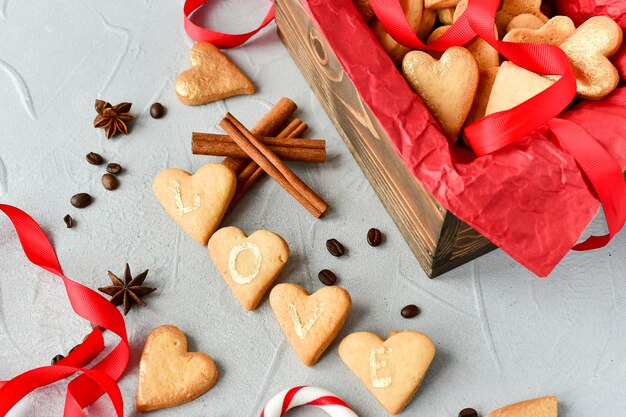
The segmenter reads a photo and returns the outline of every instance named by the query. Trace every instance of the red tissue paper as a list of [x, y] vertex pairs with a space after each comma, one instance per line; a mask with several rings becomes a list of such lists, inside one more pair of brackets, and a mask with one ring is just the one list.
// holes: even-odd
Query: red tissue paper
[[[303, 4], [320, 32], [332, 49], [362, 98], [387, 135], [405, 165], [434, 197], [451, 212], [474, 228], [538, 276], [547, 276], [579, 239], [598, 211], [599, 204], [571, 154], [557, 142], [547, 128], [540, 128], [513, 144], [489, 155], [478, 157], [465, 148], [450, 144], [421, 100], [411, 89], [361, 18], [352, 0], [303, 0]], [[626, 167], [626, 89], [622, 88], [600, 102], [585, 102], [574, 106], [561, 117], [577, 123], [593, 135], [622, 167]], [[608, 14], [622, 20], [622, 28], [626, 17], [626, 0], [564, 0], [553, 2], [556, 10], [565, 10], [584, 20], [583, 13]]]

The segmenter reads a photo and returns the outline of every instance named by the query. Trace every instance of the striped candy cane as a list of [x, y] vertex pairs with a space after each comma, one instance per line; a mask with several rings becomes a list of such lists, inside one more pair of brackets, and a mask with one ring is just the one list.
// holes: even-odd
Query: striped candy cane
[[267, 404], [261, 413], [260, 417], [281, 417], [288, 411], [294, 408], [307, 405], [317, 407], [324, 411], [332, 417], [358, 417], [356, 413], [341, 399], [328, 391], [317, 387], [299, 386], [281, 392], [271, 399]]

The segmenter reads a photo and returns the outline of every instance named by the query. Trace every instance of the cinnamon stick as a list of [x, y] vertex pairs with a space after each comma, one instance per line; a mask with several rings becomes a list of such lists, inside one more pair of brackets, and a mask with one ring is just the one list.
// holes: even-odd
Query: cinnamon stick
[[[324, 162], [326, 157], [325, 144], [325, 140], [265, 137], [256, 136], [258, 139], [283, 160], [319, 163]], [[246, 153], [227, 135], [200, 133], [192, 132], [192, 153], [202, 155], [223, 156], [239, 158], [243, 159], [248, 157]]]
[[[262, 136], [271, 136], [277, 133], [280, 128], [297, 108], [296, 103], [287, 98], [282, 98], [262, 117], [252, 129], [252, 133]], [[238, 175], [248, 164], [250, 162], [248, 158], [244, 159], [232, 157], [228, 157], [221, 163], [229, 167]]]
[[[237, 188], [228, 208], [229, 211], [236, 205], [252, 186], [264, 173], [263, 169], [255, 162], [251, 161], [245, 169], [241, 172], [237, 178]], [[290, 124], [279, 133], [277, 137], [281, 138], [285, 137], [289, 138], [295, 135], [301, 135], [308, 128], [307, 124], [299, 119], [294, 119]]]
[[320, 197], [296, 175], [265, 145], [260, 141], [234, 117], [229, 112], [219, 124], [231, 137], [249, 156], [253, 160], [269, 175], [297, 200], [315, 217], [319, 217], [327, 210], [328, 206], [326, 202]]

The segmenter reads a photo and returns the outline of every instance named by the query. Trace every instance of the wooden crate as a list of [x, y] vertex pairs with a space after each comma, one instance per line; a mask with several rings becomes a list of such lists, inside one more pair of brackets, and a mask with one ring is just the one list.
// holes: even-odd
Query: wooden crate
[[420, 184], [403, 164], [383, 131], [362, 100], [334, 54], [318, 31], [299, 0], [275, 0], [276, 20], [280, 37], [363, 171], [425, 271], [432, 278], [493, 250], [495, 246], [472, 228], [444, 209]]

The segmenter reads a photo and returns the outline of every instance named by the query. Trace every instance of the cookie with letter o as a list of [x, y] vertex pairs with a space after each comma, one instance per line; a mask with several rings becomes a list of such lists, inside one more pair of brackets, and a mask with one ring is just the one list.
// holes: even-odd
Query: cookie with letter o
[[213, 234], [208, 243], [208, 251], [217, 268], [235, 296], [246, 310], [251, 311], [255, 309], [267, 291], [278, 277], [287, 263], [290, 253], [288, 244], [282, 237], [270, 231], [264, 230], [257, 231], [248, 236], [238, 227], [223, 227]]

